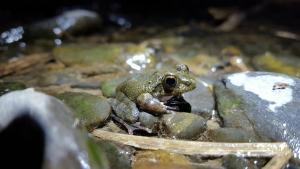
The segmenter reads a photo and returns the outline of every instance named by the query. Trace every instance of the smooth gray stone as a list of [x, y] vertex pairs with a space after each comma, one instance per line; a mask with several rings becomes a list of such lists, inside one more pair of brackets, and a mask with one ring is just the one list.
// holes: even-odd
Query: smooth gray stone
[[204, 81], [198, 80], [196, 82], [196, 89], [193, 90], [189, 92], [183, 94], [184, 99], [191, 105], [191, 111], [192, 113], [200, 115], [206, 118], [210, 118], [214, 109], [215, 105], [215, 102], [212, 91], [209, 90], [209, 87], [205, 86], [206, 83]]
[[[0, 121], [1, 153], [6, 154], [4, 159], [16, 160], [16, 163], [10, 163], [11, 167], [22, 161], [22, 165], [25, 169], [28, 161], [22, 159], [28, 159], [32, 156], [36, 155], [42, 158], [39, 160], [31, 158], [31, 162], [39, 168], [48, 169], [64, 169], [68, 168], [79, 169], [95, 168], [90, 164], [92, 157], [88, 155], [87, 144], [88, 137], [78, 130], [74, 128], [74, 122], [73, 113], [62, 102], [55, 98], [36, 91], [30, 87], [29, 89], [11, 92], [0, 97]], [[34, 154], [36, 149], [42, 154]], [[30, 151], [28, 152], [22, 152], [23, 149]]]
[[[262, 136], [266, 136], [277, 141], [286, 141], [293, 150], [295, 158], [300, 158], [300, 113], [300, 79], [282, 74], [265, 72], [245, 72], [243, 73], [238, 73], [226, 76], [222, 80], [223, 90], [229, 91], [237, 97], [240, 102], [239, 106], [243, 107], [244, 112], [243, 112], [250, 121], [257, 132]], [[236, 111], [237, 115], [241, 112]], [[222, 116], [222, 110], [219, 110]]]

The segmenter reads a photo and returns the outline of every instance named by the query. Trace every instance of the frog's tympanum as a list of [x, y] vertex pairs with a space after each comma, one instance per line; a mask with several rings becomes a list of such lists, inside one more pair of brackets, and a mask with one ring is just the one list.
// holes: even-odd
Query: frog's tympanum
[[116, 93], [116, 97], [112, 103], [113, 110], [115, 111], [116, 116], [120, 118], [126, 122], [132, 124], [136, 124], [139, 122], [140, 110], [151, 114], [157, 116], [168, 113], [172, 113], [175, 109], [173, 107], [167, 106], [163, 103], [165, 103], [171, 98], [175, 96], [181, 96], [181, 94], [192, 90], [196, 87], [195, 83], [195, 79], [189, 74], [189, 68], [185, 65], [181, 64], [176, 66], [176, 70], [168, 71], [151, 71], [139, 74], [125, 81], [118, 86]]

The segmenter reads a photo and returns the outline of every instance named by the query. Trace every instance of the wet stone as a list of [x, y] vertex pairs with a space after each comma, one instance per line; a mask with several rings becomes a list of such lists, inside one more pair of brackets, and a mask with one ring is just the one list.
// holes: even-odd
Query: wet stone
[[219, 114], [223, 121], [223, 126], [226, 128], [236, 128], [248, 133], [256, 138], [259, 138], [260, 136], [256, 134], [256, 133], [252, 124], [246, 115], [246, 110], [241, 99], [239, 97], [229, 90], [223, 84], [223, 82], [217, 82], [214, 87], [216, 96], [217, 106]]
[[133, 156], [134, 150], [134, 149], [128, 146], [121, 145], [110, 141], [101, 140], [98, 140], [97, 139], [96, 144], [100, 149], [104, 151], [107, 157], [109, 166], [112, 169], [131, 169], [131, 160]]
[[[224, 120], [225, 125], [234, 127], [231, 119], [241, 116], [243, 117], [241, 120], [245, 121], [240, 127], [251, 124], [251, 125], [260, 136], [264, 136], [276, 141], [286, 141], [293, 150], [294, 152], [294, 156], [299, 159], [300, 157], [299, 147], [300, 143], [300, 118], [299, 114], [300, 106], [300, 79], [286, 75], [277, 73], [261, 72], [246, 72], [242, 73], [238, 73], [227, 76], [223, 78], [221, 87], [216, 91], [218, 100], [218, 105], [220, 114]], [[227, 94], [231, 92], [231, 96]], [[248, 118], [249, 122], [246, 121]]]
[[216, 142], [256, 142], [259, 140], [260, 140], [257, 136], [242, 129], [238, 128], [217, 128], [219, 129], [212, 130], [208, 130], [206, 133], [208, 140], [210, 140]]
[[83, 33], [90, 32], [94, 30], [99, 29], [101, 25], [101, 17], [95, 12], [87, 10], [79, 9], [76, 9], [72, 10], [66, 11], [59, 15], [53, 18], [50, 18], [30, 25], [25, 28], [28, 32], [30, 34], [25, 36], [36, 37], [41, 37], [45, 38], [47, 37], [51, 38], [67, 36]]
[[276, 55], [267, 52], [263, 55], [259, 55], [255, 57], [254, 56], [253, 62], [255, 67], [260, 70], [265, 71], [270, 71], [274, 72], [283, 73], [294, 76], [300, 77], [300, 61], [299, 57], [292, 56], [286, 55]]
[[159, 118], [148, 113], [144, 112], [140, 112], [139, 119], [139, 121], [141, 125], [142, 126], [146, 127], [152, 130], [153, 134], [154, 133], [158, 132], [156, 131], [158, 123], [159, 123]]
[[[88, 141], [87, 133], [81, 130], [74, 128], [74, 122], [73, 113], [62, 102], [55, 98], [36, 91], [31, 88], [24, 90], [14, 91], [0, 97], [0, 127], [1, 141], [1, 152], [5, 154], [2, 159], [1, 165], [6, 166], [10, 166], [10, 168], [35, 168], [60, 169], [73, 168], [84, 169], [89, 168], [94, 169], [99, 168], [108, 169], [105, 165], [105, 159], [96, 157], [92, 154], [89, 154], [87, 143]], [[23, 157], [18, 160], [18, 163], [11, 163], [11, 159], [15, 159], [15, 152], [20, 151], [18, 154]], [[98, 151], [98, 154], [104, 155], [102, 151]], [[32, 155], [27, 155], [29, 151]], [[21, 132], [13, 132], [16, 130]]]
[[195, 114], [201, 115], [202, 117], [209, 118], [212, 116], [212, 111], [214, 110], [215, 104], [214, 98], [212, 92], [206, 84], [206, 83], [202, 81], [200, 79], [196, 81], [196, 89], [193, 90], [189, 92], [183, 94], [184, 99], [191, 105], [191, 112]]
[[77, 124], [80, 127], [84, 127], [88, 129], [90, 131], [102, 124], [103, 124], [110, 114], [111, 110], [110, 106], [108, 103], [106, 98], [85, 93], [66, 92], [66, 93], [59, 94], [57, 97], [70, 107], [73, 110], [78, 121]]
[[40, 76], [38, 81], [38, 85], [41, 86], [59, 85], [70, 84], [68, 85], [72, 85], [79, 84], [80, 83], [80, 79], [77, 74], [73, 73], [70, 73], [61, 71], [59, 72], [53, 72], [45, 73], [41, 75]]
[[154, 68], [156, 64], [158, 59], [154, 50], [143, 43], [139, 44], [127, 43], [108, 43], [102, 44], [94, 43], [83, 42], [74, 44], [76, 43], [65, 44], [58, 47], [53, 50], [53, 54], [55, 58], [66, 65], [84, 65], [89, 66], [110, 67], [117, 67], [118, 69], [125, 70], [133, 72], [137, 72], [145, 69], [149, 69]]
[[97, 142], [94, 138], [90, 137], [89, 136], [87, 142], [86, 140], [87, 151], [89, 156], [91, 168], [111, 169], [109, 164], [108, 155], [102, 147], [97, 144]]
[[54, 49], [53, 52], [54, 57], [58, 60], [67, 65], [91, 65], [99, 63], [111, 64], [115, 63], [116, 64], [120, 64], [126, 61], [121, 57], [122, 50], [124, 50], [124, 46], [115, 44], [103, 44], [103, 45], [84, 43], [78, 43], [76, 44], [69, 44], [63, 45]]
[[137, 152], [133, 160], [132, 168], [135, 169], [154, 169], [152, 168], [161, 169], [183, 169], [181, 168], [187, 169], [191, 169], [193, 168], [188, 158], [183, 155], [176, 154], [163, 151], [140, 151], [138, 152]]
[[102, 83], [101, 84], [101, 90], [104, 96], [107, 97], [115, 97], [116, 91], [117, 86], [127, 79], [126, 77], [120, 77], [122, 78], [118, 78], [105, 81]]
[[26, 88], [26, 85], [22, 83], [18, 82], [0, 82], [0, 96], [1, 96], [12, 91], [18, 90], [22, 90]]
[[240, 157], [238, 157], [234, 155], [227, 155], [222, 158], [222, 166], [226, 168], [227, 169], [258, 169], [258, 168], [250, 163], [249, 162], [247, 159]]
[[177, 112], [173, 114], [167, 114], [162, 116], [161, 121], [160, 134], [163, 135], [174, 138], [185, 139], [195, 139], [197, 138], [205, 131], [206, 127], [206, 120], [200, 116], [198, 115], [193, 114], [189, 113]]

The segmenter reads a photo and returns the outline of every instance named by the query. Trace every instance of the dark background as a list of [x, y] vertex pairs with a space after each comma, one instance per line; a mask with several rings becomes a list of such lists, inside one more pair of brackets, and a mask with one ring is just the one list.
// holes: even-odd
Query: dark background
[[[208, 20], [212, 19], [210, 15], [207, 12], [208, 7], [228, 7], [233, 6], [238, 8], [243, 11], [247, 11], [252, 7], [264, 1], [262, 0], [168, 0], [117, 0], [2, 0], [0, 7], [0, 28], [5, 28], [19, 24], [25, 24], [29, 23], [56, 15], [66, 10], [78, 8], [89, 9], [96, 11], [101, 14], [106, 24], [109, 15], [114, 14], [122, 15], [129, 20], [135, 25], [143, 24], [147, 22], [151, 22], [156, 23], [169, 21], [170, 22], [178, 20], [188, 21]], [[272, 20], [281, 24], [285, 24], [291, 26], [298, 26], [300, 15], [300, 0], [266, 0], [270, 3], [262, 11], [250, 17], [250, 18]]]

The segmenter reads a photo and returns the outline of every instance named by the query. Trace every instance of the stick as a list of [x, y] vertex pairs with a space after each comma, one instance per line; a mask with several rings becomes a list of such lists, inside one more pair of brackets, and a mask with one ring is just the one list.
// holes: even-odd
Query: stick
[[140, 136], [136, 136], [132, 135], [115, 133], [97, 129], [92, 132], [93, 135], [101, 139], [114, 141], [120, 143], [138, 148], [144, 149], [157, 150], [163, 150], [175, 153], [190, 155], [195, 155], [210, 156], [217, 157], [232, 154], [243, 157], [272, 157], [279, 154], [283, 152], [291, 152], [287, 144], [283, 142], [275, 143], [227, 143], [207, 142], [191, 141], [175, 140], [159, 138], [155, 138]]
[[279, 154], [274, 156], [262, 169], [280, 169], [284, 167], [288, 162], [289, 160], [292, 156], [292, 152], [289, 150], [285, 150], [285, 151]]
[[17, 60], [10, 61], [6, 63], [2, 64], [0, 64], [0, 77], [15, 73], [17, 73], [25, 69], [35, 65], [39, 63], [44, 63], [50, 60], [51, 59], [49, 55], [50, 54], [46, 54], [42, 53], [43, 54], [35, 54], [16, 59]]

